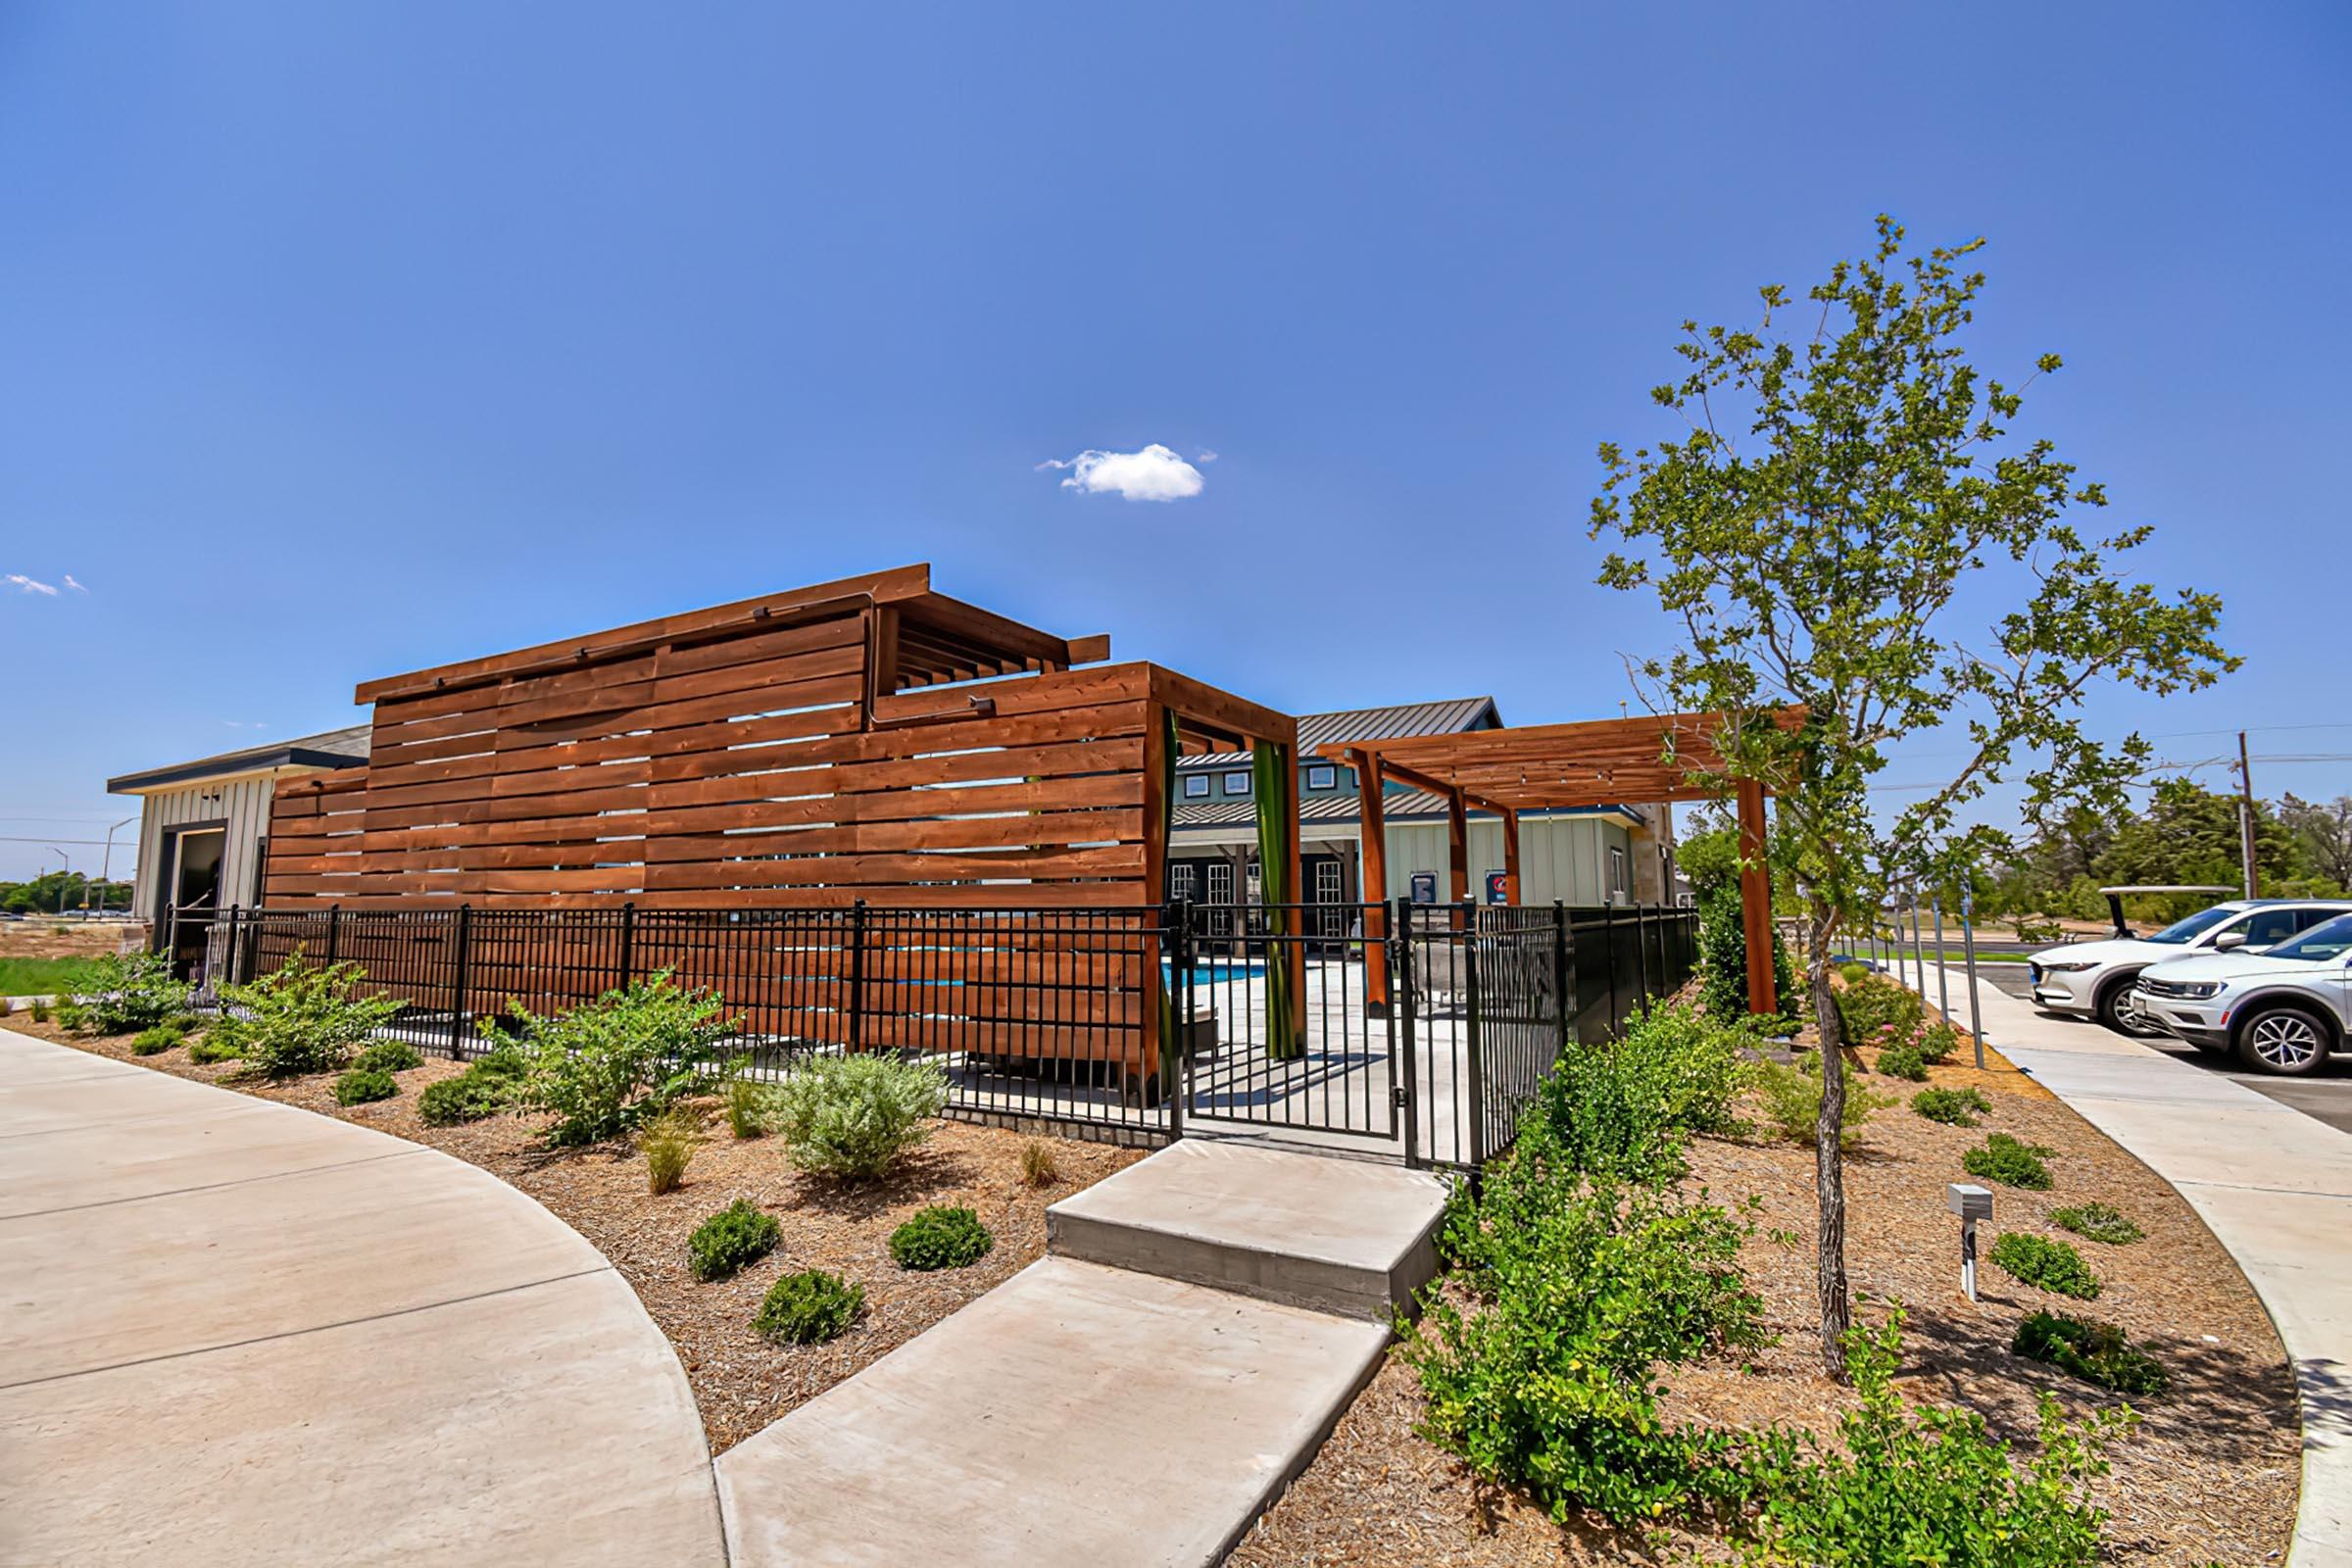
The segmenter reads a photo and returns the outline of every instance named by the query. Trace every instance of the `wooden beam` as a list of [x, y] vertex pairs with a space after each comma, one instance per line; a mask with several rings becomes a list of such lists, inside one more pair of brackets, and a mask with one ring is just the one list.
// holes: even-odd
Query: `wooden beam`
[[1738, 780], [1737, 797], [1741, 861], [1741, 911], [1746, 959], [1748, 1007], [1753, 1014], [1773, 1014], [1779, 1011], [1772, 938], [1770, 873], [1766, 864], [1767, 843], [1764, 793], [1760, 782], [1750, 779]]
[[[1510, 806], [1478, 792], [1466, 789], [1451, 779], [1425, 772], [1393, 760], [1384, 752], [1372, 751], [1378, 768], [1385, 776], [1440, 796], [1461, 794], [1470, 803], [1482, 808], [1500, 812], [1512, 809]], [[1319, 755], [1328, 755], [1333, 748], [1324, 748]]]
[[1361, 867], [1359, 897], [1365, 906], [1365, 962], [1367, 1009], [1384, 1015], [1390, 1001], [1385, 942], [1387, 913], [1384, 788], [1376, 761], [1369, 753], [1359, 749], [1350, 752], [1359, 789]]
[[1469, 898], [1467, 827], [1466, 804], [1463, 792], [1458, 789], [1446, 791], [1448, 810], [1448, 839], [1450, 899], [1457, 905]]
[[1504, 848], [1505, 901], [1507, 905], [1515, 906], [1521, 904], [1521, 845], [1519, 813], [1515, 810], [1505, 810], [1501, 816]]

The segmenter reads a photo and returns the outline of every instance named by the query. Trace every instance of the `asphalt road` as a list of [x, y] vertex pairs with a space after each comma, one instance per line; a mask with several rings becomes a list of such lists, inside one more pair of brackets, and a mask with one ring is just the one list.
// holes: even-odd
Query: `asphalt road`
[[[2228, 1077], [2330, 1126], [2352, 1134], [2352, 1056], [2337, 1055], [2324, 1070], [2307, 1078], [2287, 1079], [2242, 1070], [2233, 1058], [2209, 1054], [2170, 1038], [2145, 1038], [2140, 1042], [2191, 1065]], [[2025, 964], [1991, 963], [1978, 965], [1980, 979], [2021, 1000], [2030, 1000], [2030, 981]], [[1966, 1019], [1966, 997], [1954, 994], [1953, 1010], [1957, 1018]], [[2083, 1029], [2098, 1029], [2104, 1026], [2088, 1020], [2066, 1020]], [[1997, 1034], [1988, 1041], [1997, 1047]]]

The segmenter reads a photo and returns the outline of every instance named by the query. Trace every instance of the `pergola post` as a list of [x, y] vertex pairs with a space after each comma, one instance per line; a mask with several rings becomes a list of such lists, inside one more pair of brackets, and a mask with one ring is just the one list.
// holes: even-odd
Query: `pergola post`
[[1454, 906], [1451, 921], [1458, 928], [1462, 921], [1461, 906], [1469, 896], [1467, 826], [1467, 808], [1463, 791], [1458, 786], [1447, 790], [1449, 876], [1450, 903]]
[[1516, 907], [1521, 902], [1521, 857], [1520, 816], [1516, 808], [1501, 812], [1504, 857], [1505, 904]]
[[1368, 1012], [1375, 1016], [1385, 1015], [1390, 1002], [1386, 948], [1387, 893], [1385, 855], [1385, 787], [1375, 756], [1365, 750], [1349, 753], [1357, 778], [1361, 826], [1360, 849], [1362, 863], [1359, 897], [1364, 912], [1365, 994]]
[[1748, 777], [1737, 780], [1737, 804], [1741, 862], [1740, 885], [1741, 914], [1746, 956], [1747, 1002], [1751, 1014], [1773, 1014], [1779, 1011], [1771, 918], [1771, 882], [1766, 860], [1765, 800], [1762, 782]]

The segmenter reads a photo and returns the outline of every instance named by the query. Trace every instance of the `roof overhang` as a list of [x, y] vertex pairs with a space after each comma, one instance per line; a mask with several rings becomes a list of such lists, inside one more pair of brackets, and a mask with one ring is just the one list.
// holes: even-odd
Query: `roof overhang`
[[290, 772], [311, 772], [366, 765], [367, 758], [288, 746], [257, 756], [240, 756], [232, 761], [185, 763], [109, 778], [106, 792], [121, 795], [144, 795], [205, 783], [220, 783], [252, 777], [274, 777]]

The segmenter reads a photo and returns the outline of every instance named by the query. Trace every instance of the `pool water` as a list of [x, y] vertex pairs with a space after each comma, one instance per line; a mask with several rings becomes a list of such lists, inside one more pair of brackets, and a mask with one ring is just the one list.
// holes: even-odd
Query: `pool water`
[[[1231, 960], [1203, 960], [1193, 965], [1189, 973], [1194, 984], [1246, 980], [1261, 977], [1265, 971], [1265, 964]], [[1162, 969], [1172, 975], [1172, 966], [1163, 958]]]

